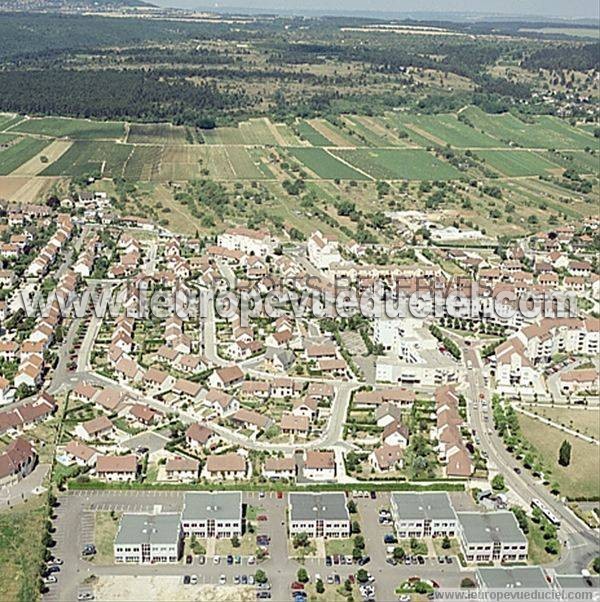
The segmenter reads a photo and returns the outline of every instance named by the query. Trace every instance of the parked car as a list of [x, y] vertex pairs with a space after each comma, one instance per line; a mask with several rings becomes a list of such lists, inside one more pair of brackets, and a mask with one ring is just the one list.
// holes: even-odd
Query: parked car
[[58, 582], [56, 576], [52, 575], [49, 575], [43, 578], [44, 585], [45, 584], [50, 584]]
[[385, 535], [383, 540], [385, 544], [393, 544], [397, 543], [397, 538], [394, 536], [396, 535], [390, 534], [389, 533]]
[[326, 564], [326, 566], [332, 566], [332, 557], [329, 555], [327, 555], [325, 560]]
[[232, 565], [234, 561], [233, 555], [229, 554], [228, 556], [227, 554], [227, 563], [228, 565]]
[[191, 579], [189, 575], [184, 575], [183, 578], [183, 584], [185, 585], [189, 585], [191, 580]]
[[226, 576], [223, 574], [222, 573], [219, 579], [219, 584], [222, 585], [226, 584], [227, 580]]
[[196, 575], [192, 575], [190, 578], [190, 582], [193, 586], [194, 585], [198, 583], [198, 576]]
[[191, 564], [192, 562], [192, 557], [191, 555], [187, 555], [185, 561], [186, 564]]

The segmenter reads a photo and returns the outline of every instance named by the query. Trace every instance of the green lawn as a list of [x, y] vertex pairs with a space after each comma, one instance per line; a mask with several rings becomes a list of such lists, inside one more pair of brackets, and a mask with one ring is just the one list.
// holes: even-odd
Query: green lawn
[[[534, 418], [518, 414], [518, 418], [523, 436], [534, 445], [552, 472], [550, 480], [559, 482], [561, 494], [571, 498], [584, 497], [600, 497], [600, 459], [597, 446], [583, 441], [545, 424]], [[572, 444], [571, 463], [567, 468], [558, 464], [558, 452], [563, 440], [568, 440]]]
[[325, 542], [325, 549], [327, 555], [351, 555], [354, 548], [353, 539], [327, 539]]
[[235, 556], [240, 555], [246, 556], [255, 554], [257, 549], [256, 542], [256, 534], [245, 533], [240, 539], [239, 537], [240, 546], [234, 547], [230, 539], [218, 539], [216, 542], [216, 555], [226, 555], [230, 554]]

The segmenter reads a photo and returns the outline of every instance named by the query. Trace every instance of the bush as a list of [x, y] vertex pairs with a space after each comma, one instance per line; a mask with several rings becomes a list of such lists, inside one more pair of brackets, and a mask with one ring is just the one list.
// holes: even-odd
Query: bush
[[470, 578], [466, 577], [461, 580], [461, 588], [474, 588], [476, 585], [474, 581]]

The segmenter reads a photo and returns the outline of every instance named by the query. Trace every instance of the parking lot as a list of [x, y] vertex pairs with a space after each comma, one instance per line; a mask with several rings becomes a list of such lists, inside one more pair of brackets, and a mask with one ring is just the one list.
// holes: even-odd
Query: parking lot
[[[153, 565], [93, 564], [81, 557], [81, 547], [94, 541], [94, 512], [132, 512], [177, 511], [182, 509], [184, 492], [124, 491], [75, 491], [60, 498], [60, 504], [56, 509], [54, 555], [64, 561], [57, 574], [57, 583], [50, 585], [44, 600], [75, 600], [79, 594], [94, 591], [94, 596], [104, 590], [88, 582], [94, 575], [103, 583], [120, 576], [154, 578], [169, 584], [175, 580], [183, 586], [185, 576], [196, 583], [184, 586], [193, 589], [199, 586], [216, 585], [223, 588], [251, 587], [256, 597], [256, 587], [248, 583], [258, 568], [266, 572], [270, 582], [269, 594], [273, 600], [293, 600], [291, 584], [297, 580], [298, 569], [304, 565], [313, 584], [317, 574], [331, 587], [355, 576], [361, 567], [372, 577], [373, 597], [378, 600], [397, 600], [395, 590], [401, 582], [416, 575], [424, 579], [435, 579], [441, 586], [458, 587], [462, 578], [473, 575], [473, 571], [462, 570], [458, 562], [440, 565], [436, 558], [423, 558], [423, 562], [389, 564], [383, 536], [393, 532], [393, 524], [379, 524], [380, 508], [389, 508], [389, 495], [380, 493], [375, 500], [370, 497], [353, 497], [358, 513], [351, 520], [359, 520], [365, 543], [364, 555], [371, 559], [362, 567], [339, 558], [322, 556], [306, 558], [303, 564], [288, 557], [288, 541], [286, 519], [287, 496], [278, 497], [276, 493], [244, 493], [243, 500], [247, 507], [252, 507], [255, 514], [265, 516], [266, 520], [252, 521], [256, 529], [256, 536], [265, 536], [268, 540], [268, 557], [260, 563], [246, 555], [230, 559], [221, 556], [216, 562], [212, 555], [201, 562], [196, 556], [189, 565], [184, 557], [178, 564]], [[152, 590], [160, 600], [159, 592], [166, 590], [162, 587]]]

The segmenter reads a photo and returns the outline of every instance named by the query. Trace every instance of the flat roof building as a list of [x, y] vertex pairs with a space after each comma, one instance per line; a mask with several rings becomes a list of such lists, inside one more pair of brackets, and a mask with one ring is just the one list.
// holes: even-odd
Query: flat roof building
[[470, 562], [515, 561], [523, 561], [527, 560], [528, 546], [527, 538], [521, 530], [513, 513], [508, 511], [486, 512], [462, 512], [457, 514], [459, 522], [460, 539], [465, 559]]
[[332, 493], [289, 493], [289, 508], [290, 534], [295, 535], [301, 533], [306, 533], [311, 537], [338, 538], [346, 538], [350, 536], [350, 516], [347, 508], [345, 494], [336, 492]]
[[550, 585], [542, 568], [538, 566], [524, 566], [522, 567], [509, 567], [505, 568], [497, 567], [481, 568], [477, 569], [476, 577], [478, 584], [481, 589], [499, 590], [511, 589], [509, 590], [530, 589], [550, 589]]
[[174, 563], [178, 561], [181, 555], [182, 547], [182, 534], [179, 513], [169, 513], [167, 514], [124, 514], [121, 519], [114, 545], [115, 562], [144, 564], [149, 563]]
[[458, 533], [458, 520], [447, 493], [419, 493], [408, 492], [404, 493], [392, 493], [391, 498], [392, 511], [398, 538], [402, 539], [415, 537], [416, 538], [444, 536], [453, 537]]
[[181, 517], [182, 528], [185, 535], [194, 535], [204, 538], [214, 537], [219, 538], [230, 538], [234, 536], [241, 536], [243, 532], [243, 509], [241, 492], [186, 492]]

